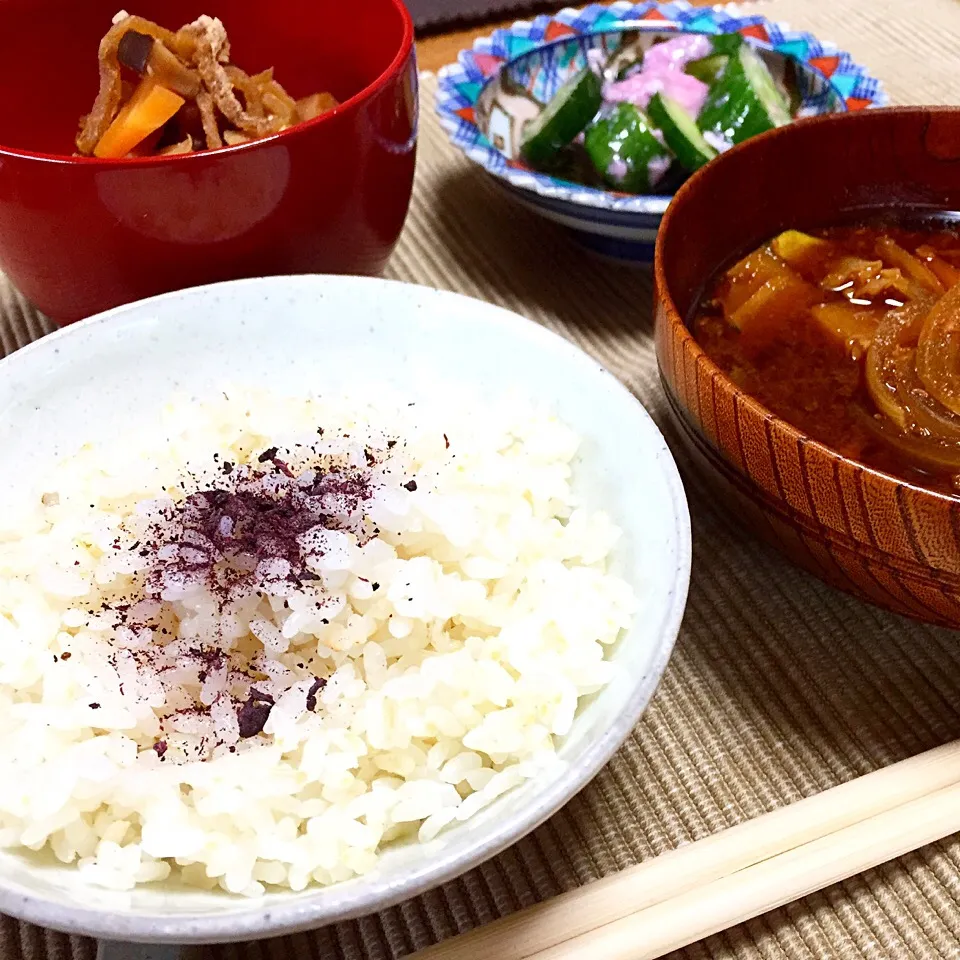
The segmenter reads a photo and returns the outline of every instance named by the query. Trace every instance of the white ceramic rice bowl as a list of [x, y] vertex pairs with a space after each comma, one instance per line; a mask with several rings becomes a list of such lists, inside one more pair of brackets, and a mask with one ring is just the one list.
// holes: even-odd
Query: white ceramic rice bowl
[[614, 377], [574, 346], [537, 325], [492, 305], [433, 289], [364, 278], [304, 276], [246, 280], [193, 289], [122, 307], [51, 335], [0, 362], [0, 485], [33, 489], [53, 463], [87, 439], [147, 426], [176, 389], [202, 398], [226, 381], [242, 383], [263, 378], [283, 391], [349, 388], [370, 379], [417, 394], [443, 380], [468, 383], [491, 393], [520, 385], [525, 393], [543, 400], [583, 438], [574, 485], [589, 505], [604, 507], [624, 532], [611, 568], [639, 591], [640, 611], [612, 654], [621, 668], [608, 686], [581, 705], [571, 733], [560, 747], [558, 768], [509, 792], [466, 823], [451, 828], [429, 843], [388, 849], [373, 873], [334, 886], [249, 899], [153, 884], [125, 893], [90, 887], [70, 867], [13, 852], [0, 853], [0, 911], [41, 925], [111, 940], [181, 943], [243, 940], [312, 928], [380, 910], [458, 876], [512, 844], [554, 813], [601, 769], [637, 722], [657, 686], [674, 644], [686, 600], [691, 557], [689, 517], [681, 481], [664, 439], [639, 403]]

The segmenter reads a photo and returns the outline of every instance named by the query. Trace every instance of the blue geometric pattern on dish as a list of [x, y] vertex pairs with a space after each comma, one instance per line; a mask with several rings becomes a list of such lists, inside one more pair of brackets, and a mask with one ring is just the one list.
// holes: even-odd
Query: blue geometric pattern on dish
[[587, 64], [587, 51], [598, 50], [609, 56], [627, 42], [637, 42], [642, 47], [679, 32], [716, 33], [740, 32], [755, 47], [779, 81], [790, 79], [795, 98], [793, 114], [797, 117], [886, 105], [888, 99], [879, 82], [836, 46], [758, 15], [740, 16], [731, 10], [694, 8], [685, 2], [635, 4], [622, 0], [607, 6], [595, 4], [581, 10], [567, 9], [552, 17], [544, 15], [494, 32], [459, 54], [458, 62], [440, 70], [436, 110], [454, 145], [508, 187], [513, 195], [544, 215], [582, 233], [593, 234], [593, 247], [602, 237], [604, 252], [635, 259], [649, 259], [659, 220], [673, 195], [632, 195], [586, 185], [530, 169], [519, 157], [519, 140], [524, 123], [539, 111], [567, 78]]

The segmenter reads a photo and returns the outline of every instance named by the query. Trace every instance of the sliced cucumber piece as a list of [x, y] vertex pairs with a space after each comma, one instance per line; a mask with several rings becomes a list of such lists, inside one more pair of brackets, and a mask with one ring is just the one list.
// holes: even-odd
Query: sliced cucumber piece
[[745, 44], [740, 50], [738, 59], [741, 63], [750, 87], [760, 100], [774, 126], [783, 126], [791, 121], [787, 96], [777, 86], [769, 70], [757, 52]]
[[726, 54], [715, 54], [688, 62], [684, 68], [686, 73], [711, 86], [719, 78], [726, 66], [729, 58]]
[[521, 152], [533, 166], [545, 162], [563, 147], [571, 142], [590, 122], [596, 115], [602, 103], [602, 81], [590, 68], [586, 68], [567, 80], [544, 107], [540, 114], [526, 125], [521, 144]]
[[713, 85], [698, 119], [700, 131], [709, 132], [735, 145], [758, 134], [790, 122], [791, 118], [786, 98], [779, 90], [765, 65], [756, 52], [744, 43], [730, 59], [723, 73]]
[[717, 156], [717, 151], [707, 143], [693, 118], [679, 103], [657, 92], [649, 102], [648, 111], [651, 121], [661, 130], [667, 145], [672, 151], [681, 165], [692, 172], [698, 169]]
[[[710, 92], [697, 120], [699, 129], [713, 142], [722, 141], [731, 146], [766, 129], [770, 129], [772, 125], [763, 126], [763, 113], [757, 118], [751, 118], [751, 111], [755, 111], [758, 101], [750, 93], [737, 85], [728, 86], [718, 82]], [[748, 129], [749, 133], [745, 132], [744, 127]]]
[[718, 54], [729, 55], [735, 54], [744, 44], [744, 40], [743, 35], [738, 32], [711, 35], [710, 39], [713, 52]]
[[587, 130], [585, 136], [585, 148], [597, 172], [606, 183], [616, 189], [632, 193], [647, 193], [671, 165], [672, 155], [658, 137], [650, 121], [644, 113], [632, 103], [620, 102], [596, 120]]

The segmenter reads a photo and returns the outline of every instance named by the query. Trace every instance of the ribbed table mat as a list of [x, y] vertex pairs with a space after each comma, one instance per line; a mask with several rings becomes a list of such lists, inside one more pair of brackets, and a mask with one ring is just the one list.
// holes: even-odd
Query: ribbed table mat
[[[891, 617], [825, 587], [745, 536], [738, 524], [714, 509], [709, 478], [685, 473], [693, 516], [695, 555], [689, 606], [674, 657], [651, 707], [611, 764], [557, 816], [512, 849], [453, 883], [375, 916], [309, 934], [202, 950], [210, 960], [388, 960], [877, 768], [960, 736], [960, 635]], [[650, 273], [584, 256], [562, 231], [521, 209], [450, 148], [433, 115], [435, 79], [425, 75], [422, 86], [422, 143], [410, 220], [387, 273], [394, 278], [455, 290], [513, 309], [572, 339], [617, 374], [639, 396], [671, 439], [651, 341]], [[939, 843], [674, 954], [685, 959], [799, 960], [960, 956], [960, 840]], [[960, 4], [953, 0], [771, 0], [763, 13], [837, 42], [882, 78], [895, 102], [960, 102]], [[91, 960], [94, 945], [0, 917], [0, 960]], [[51, 329], [8, 287], [0, 286], [0, 348], [7, 353]]]

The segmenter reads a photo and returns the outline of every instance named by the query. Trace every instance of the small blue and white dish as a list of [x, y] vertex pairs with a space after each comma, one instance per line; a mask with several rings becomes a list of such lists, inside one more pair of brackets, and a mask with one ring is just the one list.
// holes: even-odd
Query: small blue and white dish
[[589, 64], [631, 47], [641, 51], [679, 34], [741, 34], [761, 57], [777, 82], [791, 94], [791, 113], [795, 119], [816, 114], [857, 110], [885, 105], [888, 100], [879, 82], [832, 44], [757, 15], [741, 16], [723, 9], [694, 8], [682, 1], [662, 4], [621, 0], [611, 5], [592, 5], [581, 10], [567, 9], [554, 16], [545, 15], [494, 32], [460, 53], [457, 62], [440, 70], [436, 112], [454, 145], [488, 172], [513, 197], [545, 217], [570, 229], [578, 240], [597, 253], [640, 263], [651, 263], [657, 229], [677, 183], [666, 179], [656, 185], [663, 193], [637, 195], [580, 183], [530, 168], [519, 154], [523, 127], [554, 97], [561, 85]]

